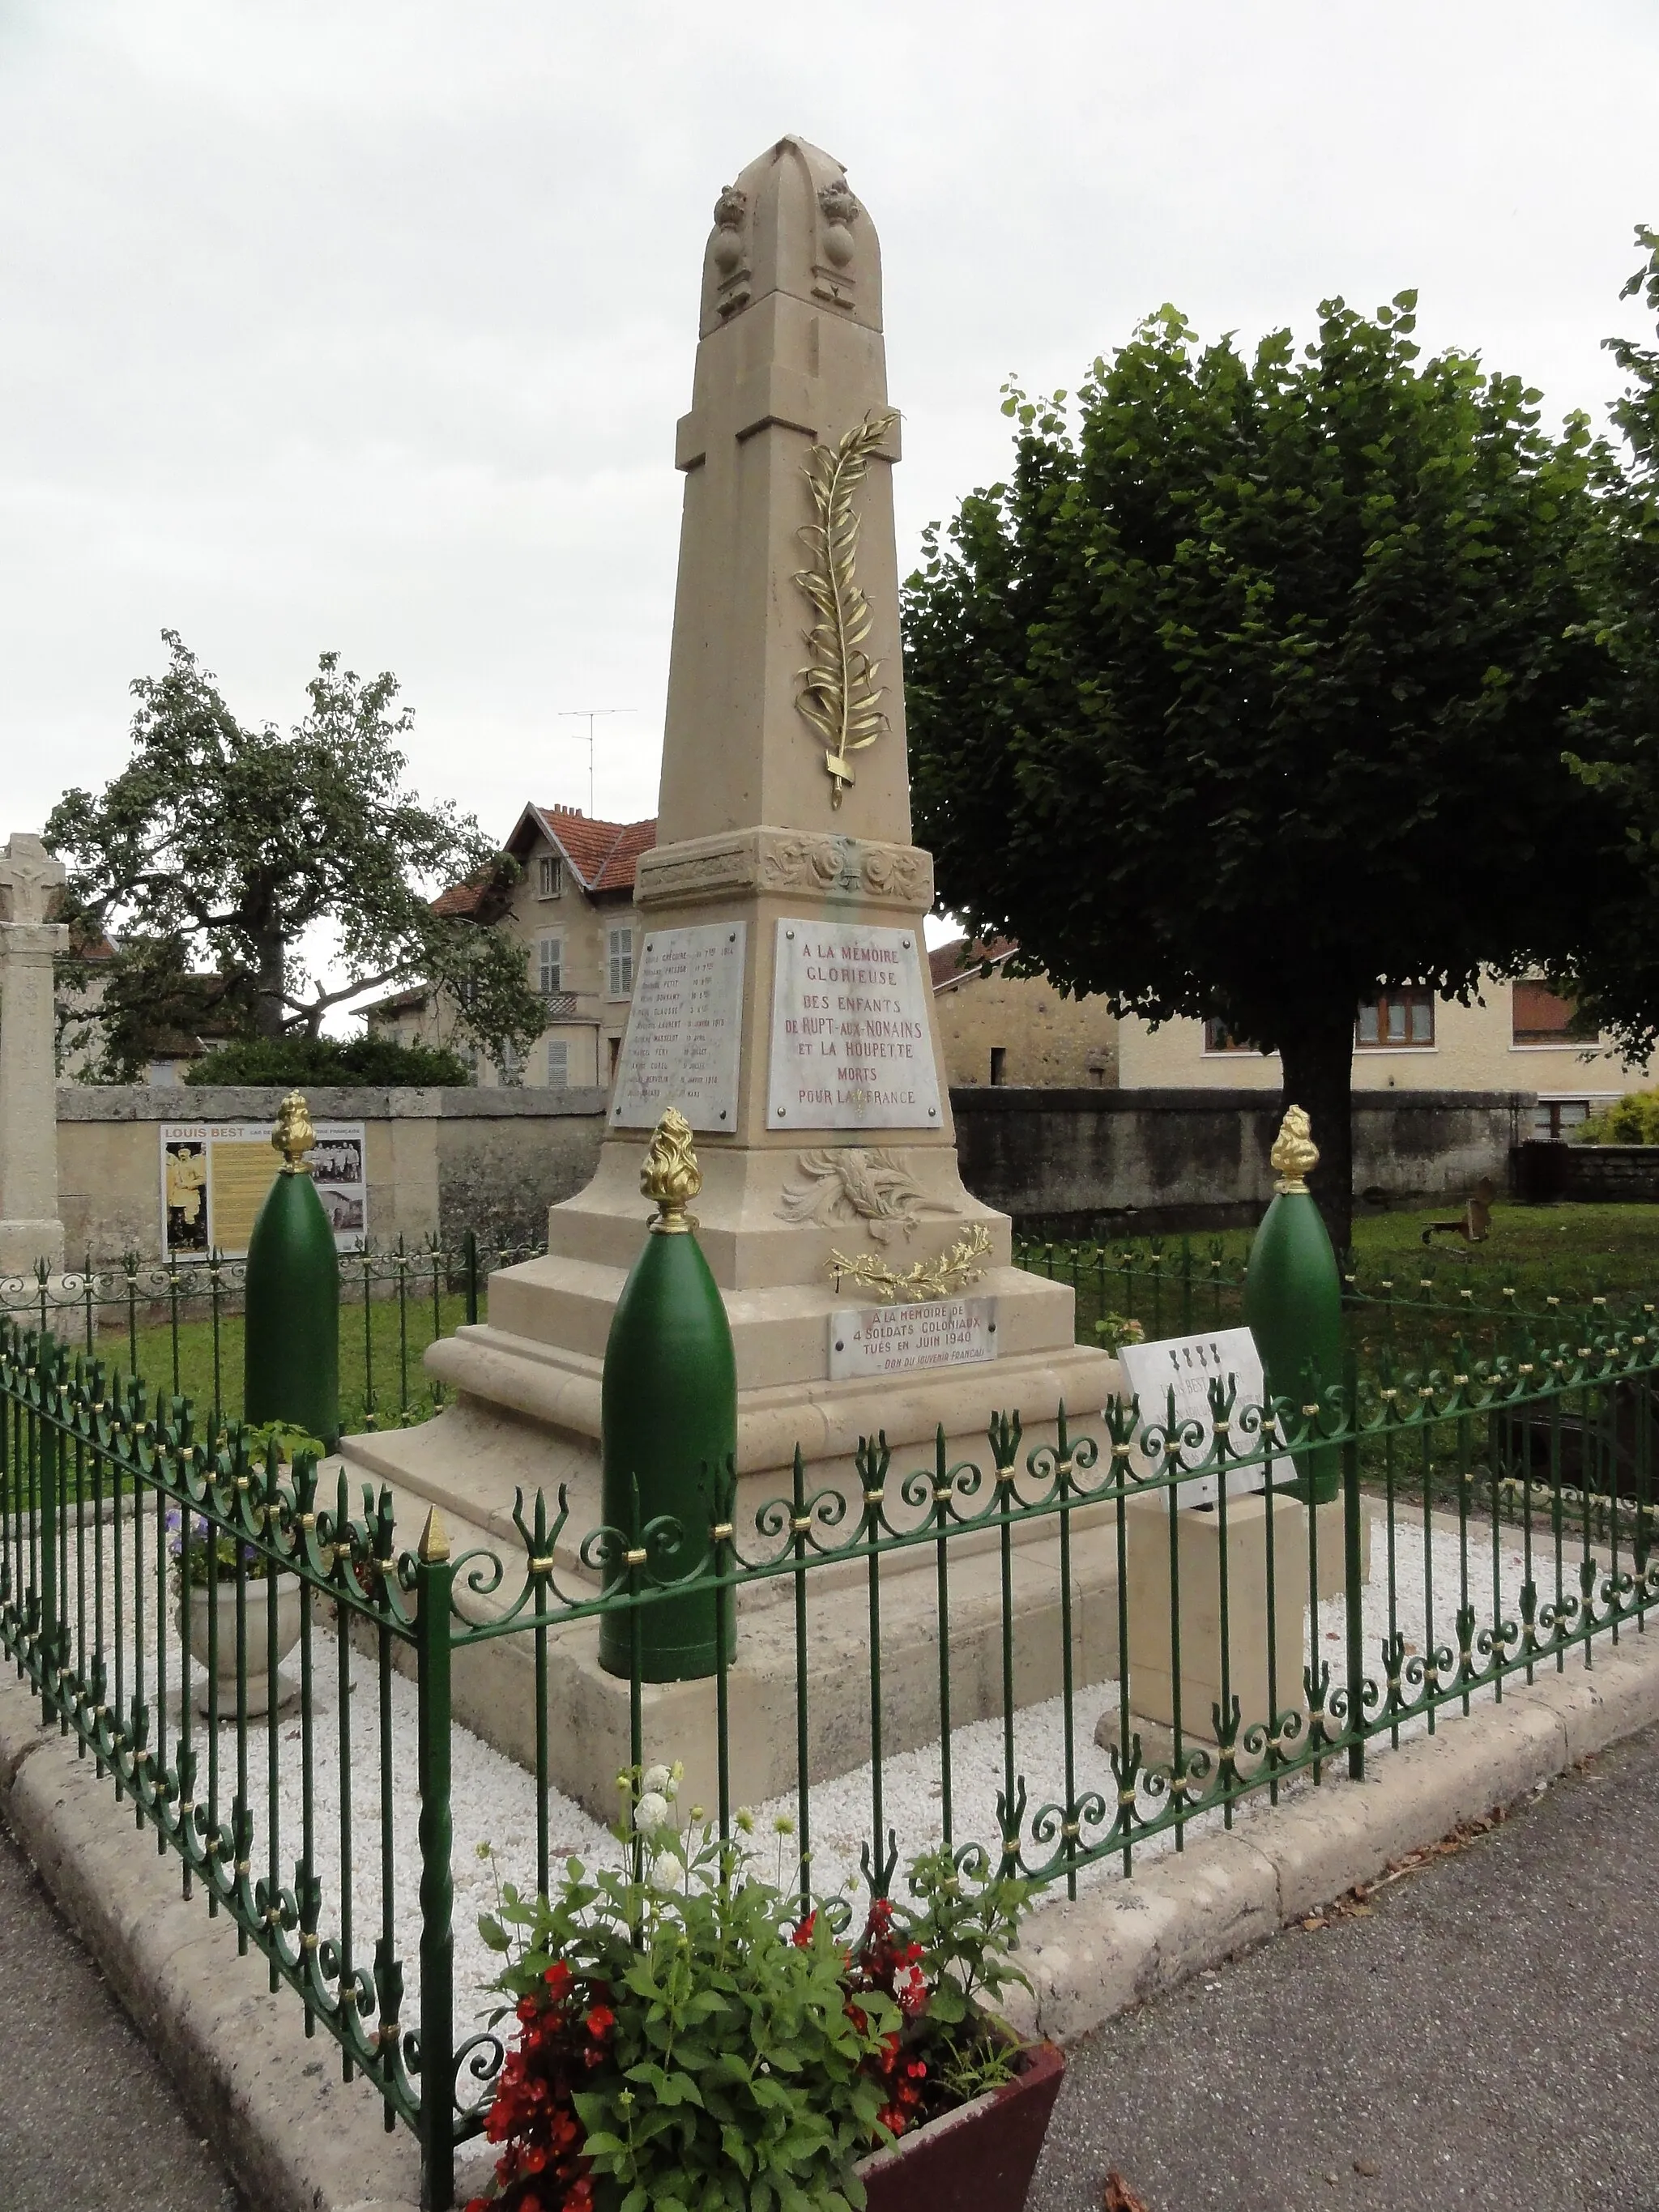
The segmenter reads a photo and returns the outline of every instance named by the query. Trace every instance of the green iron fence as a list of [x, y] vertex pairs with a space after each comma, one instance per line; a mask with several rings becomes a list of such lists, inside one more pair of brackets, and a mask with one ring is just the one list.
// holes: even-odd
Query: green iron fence
[[[29, 1273], [0, 1277], [0, 1314], [115, 1361], [222, 1419], [241, 1413], [245, 1261], [222, 1257], [155, 1261], [130, 1253], [53, 1274], [42, 1261]], [[403, 1425], [427, 1419], [443, 1404], [443, 1388], [423, 1372], [421, 1356], [432, 1342], [485, 1316], [490, 1273], [536, 1255], [545, 1247], [492, 1245], [468, 1230], [447, 1247], [435, 1239], [341, 1255], [340, 1404], [346, 1432]]]
[[[562, 1711], [550, 1686], [556, 1648], [620, 1611], [629, 1623], [629, 1749], [637, 1768], [649, 1748], [635, 1631], [647, 1607], [701, 1595], [725, 1621], [781, 1620], [795, 1729], [787, 1843], [804, 1905], [830, 1888], [813, 1662], [815, 1624], [851, 1602], [860, 1615], [862, 1839], [852, 1881], [882, 1893], [922, 1834], [900, 1832], [896, 1763], [923, 1759], [936, 1786], [929, 1820], [969, 1875], [1000, 1869], [1070, 1892], [1287, 1790], [1364, 1772], [1368, 1754], [1542, 1669], [1592, 1664], [1598, 1641], [1643, 1628], [1659, 1593], [1653, 1494], [1659, 1339], [1620, 1322], [1545, 1336], [1508, 1313], [1503, 1338], [1424, 1369], [1380, 1359], [1263, 1420], [1216, 1379], [1206, 1429], [1113, 1402], [1087, 1437], [1067, 1422], [1033, 1445], [1013, 1413], [992, 1419], [982, 1455], [896, 1464], [882, 1438], [864, 1441], [851, 1480], [811, 1480], [800, 1456], [781, 1495], [757, 1497], [726, 1470], [703, 1476], [696, 1523], [573, 1529], [568, 1496], [519, 1504], [517, 1550], [451, 1557], [434, 1522], [410, 1548], [382, 1492], [321, 1483], [313, 1463], [253, 1462], [240, 1432], [15, 1322], [0, 1323], [0, 1647], [135, 1819], [295, 2000], [422, 2142], [428, 2203], [451, 2203], [456, 2148], [479, 2130], [503, 2047], [456, 1981], [453, 1671], [493, 1644], [521, 1649], [535, 1708], [521, 1881], [545, 1888], [569, 1811], [552, 1786]], [[932, 1714], [898, 1713], [885, 1679], [896, 1593], [929, 1604]], [[1214, 1559], [1220, 1670], [1202, 1706], [1192, 1696], [1196, 1630], [1181, 1600], [1200, 1534]], [[1277, 1489], [1315, 1444], [1340, 1462], [1343, 1495], [1328, 1525]], [[716, 1821], [732, 1829], [732, 1665], [714, 1678]], [[1150, 1632], [1123, 1600], [1133, 1548], [1165, 1563], [1166, 1613]], [[1039, 1570], [1054, 1577], [1037, 1703], [1018, 1595]], [[964, 1666], [963, 1577], [992, 1592], [994, 1666]], [[1136, 1705], [1154, 1673], [1171, 1685], [1171, 1709], [1155, 1733]], [[1085, 1558], [1121, 1594], [1103, 1623], [1083, 1595]], [[298, 1650], [295, 1709], [280, 1711], [289, 1639]]]

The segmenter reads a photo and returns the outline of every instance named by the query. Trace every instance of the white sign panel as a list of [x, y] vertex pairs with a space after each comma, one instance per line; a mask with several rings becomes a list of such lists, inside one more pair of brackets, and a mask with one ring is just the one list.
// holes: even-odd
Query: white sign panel
[[[1212, 1379], [1232, 1380], [1237, 1385], [1231, 1443], [1236, 1453], [1255, 1452], [1260, 1432], [1244, 1433], [1240, 1425], [1247, 1408], [1260, 1408], [1266, 1395], [1263, 1366], [1249, 1328], [1242, 1327], [1191, 1336], [1121, 1346], [1117, 1355], [1129, 1388], [1138, 1400], [1141, 1429], [1166, 1427], [1173, 1389], [1175, 1427], [1194, 1439], [1182, 1442], [1182, 1455], [1189, 1465], [1206, 1456], [1214, 1439], [1208, 1389]], [[1179, 1507], [1213, 1504], [1218, 1486], [1212, 1474], [1178, 1485], [1176, 1494]], [[1229, 1497], [1264, 1489], [1265, 1470], [1258, 1466], [1229, 1473]], [[1139, 1474], [1150, 1471], [1152, 1462], [1138, 1446], [1133, 1464]], [[1289, 1480], [1295, 1471], [1287, 1458], [1282, 1479]]]
[[747, 922], [738, 921], [652, 931], [645, 939], [635, 984], [611, 1114], [613, 1125], [653, 1128], [668, 1107], [677, 1108], [695, 1131], [732, 1132], [736, 1123]]
[[[216, 1250], [231, 1257], [245, 1255], [257, 1215], [283, 1162], [271, 1143], [272, 1123], [213, 1123], [199, 1121], [164, 1123], [160, 1129], [162, 1248], [166, 1258], [208, 1257]], [[363, 1249], [368, 1232], [365, 1124], [319, 1121], [315, 1126], [316, 1142], [306, 1163], [341, 1252]]]
[[768, 1127], [782, 1131], [808, 1128], [938, 1128], [943, 1124], [928, 1018], [928, 995], [919, 931], [863, 924], [783, 920], [777, 923], [769, 1071]]
[[997, 1357], [997, 1300], [992, 1297], [836, 1310], [830, 1313], [829, 1369], [831, 1380], [984, 1363]]

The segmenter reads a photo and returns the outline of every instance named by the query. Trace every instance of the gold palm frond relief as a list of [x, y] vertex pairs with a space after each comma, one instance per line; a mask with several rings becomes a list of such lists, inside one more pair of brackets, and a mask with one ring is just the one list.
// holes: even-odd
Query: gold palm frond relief
[[793, 578], [810, 599], [817, 618], [805, 636], [810, 659], [798, 672], [797, 708], [823, 743], [833, 805], [838, 806], [854, 775], [848, 756], [872, 744], [888, 724], [879, 703], [885, 689], [877, 682], [880, 665], [864, 650], [872, 624], [869, 606], [855, 576], [860, 520], [854, 496], [866, 477], [869, 459], [898, 420], [896, 410], [872, 410], [832, 447], [815, 444], [803, 465], [817, 519], [799, 533], [813, 551], [813, 565]]

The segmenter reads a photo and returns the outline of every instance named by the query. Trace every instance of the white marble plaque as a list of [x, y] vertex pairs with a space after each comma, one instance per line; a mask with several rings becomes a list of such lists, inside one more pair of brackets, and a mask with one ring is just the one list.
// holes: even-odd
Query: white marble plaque
[[994, 1297], [973, 1297], [834, 1310], [830, 1316], [829, 1372], [831, 1380], [984, 1363], [997, 1358], [997, 1300]]
[[747, 923], [738, 921], [651, 931], [644, 937], [610, 1116], [614, 1126], [653, 1128], [668, 1107], [677, 1108], [695, 1131], [730, 1132], [735, 1129]]
[[920, 931], [863, 924], [784, 920], [777, 923], [769, 1071], [768, 1124], [770, 1128], [939, 1128], [943, 1122], [928, 1017], [928, 988]]
[[[1266, 1396], [1263, 1366], [1250, 1329], [1242, 1327], [1174, 1339], [1121, 1346], [1117, 1354], [1128, 1388], [1138, 1400], [1141, 1426], [1164, 1430], [1170, 1420], [1170, 1393], [1174, 1392], [1174, 1421], [1194, 1439], [1182, 1444], [1182, 1456], [1189, 1465], [1206, 1456], [1212, 1444], [1213, 1431], [1208, 1393], [1211, 1380], [1231, 1378], [1237, 1385], [1231, 1443], [1235, 1452], [1254, 1454], [1261, 1438], [1253, 1423], [1248, 1431], [1238, 1425], [1247, 1409], [1261, 1407]], [[1214, 1504], [1218, 1486], [1214, 1475], [1180, 1483], [1175, 1494], [1181, 1508]], [[1265, 1470], [1257, 1466], [1228, 1474], [1229, 1497], [1264, 1489]], [[1133, 1462], [1138, 1472], [1148, 1472], [1152, 1462], [1138, 1444]], [[1290, 1481], [1296, 1470], [1287, 1456], [1280, 1480]]]

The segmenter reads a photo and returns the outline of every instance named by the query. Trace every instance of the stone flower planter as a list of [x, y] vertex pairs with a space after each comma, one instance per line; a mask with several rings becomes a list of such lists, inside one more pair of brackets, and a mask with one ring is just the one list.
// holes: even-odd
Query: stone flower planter
[[[250, 1718], [263, 1717], [268, 1711], [270, 1680], [267, 1672], [267, 1601], [264, 1579], [249, 1582], [246, 1610], [246, 1649], [248, 1665], [246, 1711]], [[220, 1723], [234, 1722], [237, 1715], [236, 1647], [234, 1590], [221, 1585], [218, 1626], [217, 1701]], [[192, 1693], [196, 1712], [205, 1718], [210, 1714], [210, 1683], [205, 1672], [210, 1668], [209, 1591], [200, 1586], [191, 1590], [188, 1627], [191, 1654], [204, 1671]], [[298, 1643], [301, 1627], [301, 1599], [299, 1581], [285, 1577], [276, 1604], [277, 1654], [279, 1663]], [[299, 1685], [279, 1673], [276, 1683], [278, 1714], [289, 1711], [299, 1695]], [[185, 1633], [185, 1607], [180, 1597], [174, 1615], [181, 1638]]]
[[1063, 2075], [1066, 2058], [1060, 2046], [1043, 2042], [1024, 2051], [1018, 2076], [863, 2160], [857, 2169], [867, 2190], [867, 2212], [1022, 2212]]

